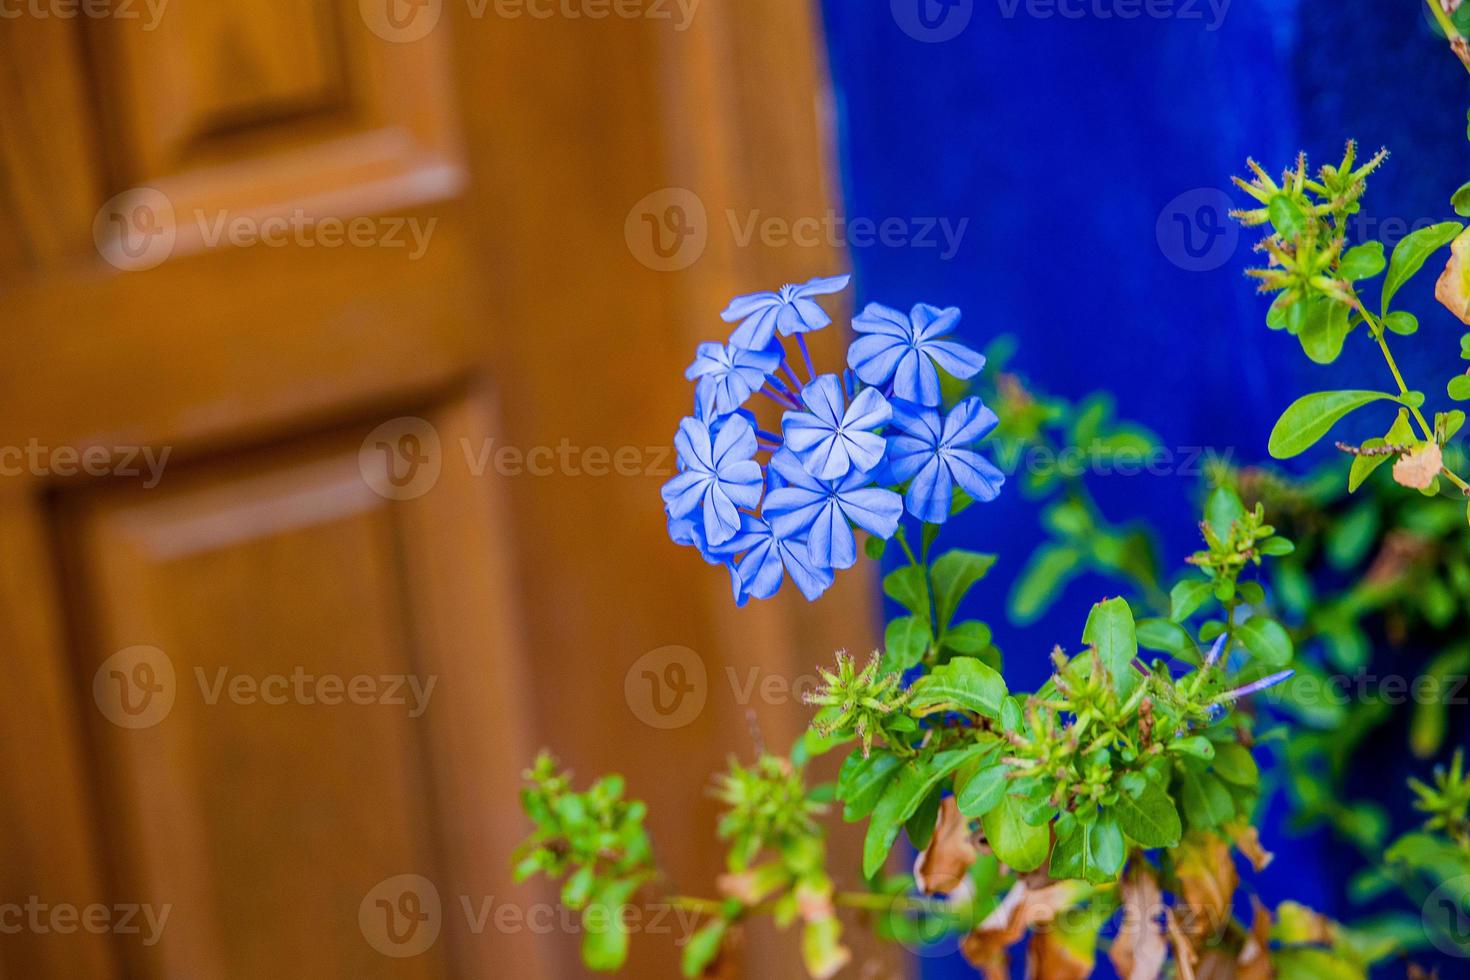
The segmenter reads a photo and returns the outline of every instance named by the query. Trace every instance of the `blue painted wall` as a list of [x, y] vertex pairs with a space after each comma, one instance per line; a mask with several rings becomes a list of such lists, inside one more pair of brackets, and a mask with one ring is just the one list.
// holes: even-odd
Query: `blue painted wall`
[[[1388, 144], [1396, 153], [1370, 191], [1362, 230], [1393, 242], [1414, 221], [1448, 218], [1446, 174], [1470, 176], [1470, 148], [1459, 135], [1466, 89], [1461, 68], [1435, 44], [1411, 6], [1351, 0], [1306, 18], [1294, 0], [1157, 0], [1148, 7], [1171, 15], [1126, 17], [1127, 0], [824, 0], [848, 216], [921, 224], [928, 219], [969, 220], [957, 248], [871, 245], [851, 249], [862, 303], [875, 300], [905, 309], [917, 300], [964, 308], [963, 334], [975, 347], [1004, 332], [1022, 341], [1016, 367], [1047, 391], [1075, 398], [1101, 387], [1115, 393], [1121, 416], [1150, 426], [1172, 450], [1208, 445], [1243, 462], [1261, 458], [1274, 417], [1297, 395], [1327, 383], [1290, 338], [1263, 327], [1264, 303], [1242, 277], [1252, 253], [1218, 209], [1248, 154], [1277, 171], [1302, 147], [1320, 163], [1354, 135], [1369, 150]], [[1089, 604], [1108, 591], [1104, 582], [1080, 582], [1050, 617], [1023, 630], [1004, 623], [1003, 598], [1037, 535], [1034, 509], [1015, 492], [994, 504], [972, 508], [947, 538], [1008, 557], [969, 610], [995, 625], [1013, 685], [1039, 684], [1053, 643], [1076, 644]], [[1147, 514], [1164, 532], [1169, 567], [1194, 547], [1198, 480], [1177, 475], [1114, 477], [1097, 484], [1104, 510], [1114, 519]], [[1342, 860], [1325, 839], [1287, 840], [1272, 826], [1266, 836], [1279, 861], [1254, 883], [1270, 902], [1289, 895], [1327, 910], [1347, 912], [1339, 893]], [[1341, 370], [1364, 385], [1384, 384], [1379, 356], [1358, 341]], [[1443, 316], [1432, 318], [1438, 349], [1452, 359], [1458, 333]], [[926, 976], [973, 975], [930, 957]], [[1420, 277], [1416, 301], [1427, 301], [1433, 277]]]

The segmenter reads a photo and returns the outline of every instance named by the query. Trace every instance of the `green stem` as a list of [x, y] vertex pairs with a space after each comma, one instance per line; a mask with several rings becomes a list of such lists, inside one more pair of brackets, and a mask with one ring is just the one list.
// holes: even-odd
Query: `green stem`
[[[1369, 313], [1355, 294], [1352, 303], [1368, 325], [1399, 390], [1400, 400], [1410, 411], [1422, 430], [1427, 442], [1437, 442], [1436, 432], [1418, 407], [1408, 401], [1409, 389], [1386, 340], [1386, 331], [1381, 322]], [[1470, 485], [1447, 466], [1442, 466], [1441, 471], [1463, 494], [1470, 495]], [[1433, 0], [1428, 0], [1431, 8], [1438, 10], [1438, 4]]]
[[[941, 900], [899, 895], [887, 895], [875, 893], [838, 892], [832, 896], [833, 903], [839, 907], [876, 912], [921, 912], [935, 914], [953, 914], [953, 908]], [[723, 915], [726, 901], [686, 896], [670, 896], [664, 900], [668, 905], [705, 915], [716, 916]], [[762, 914], [770, 912], [775, 902], [767, 902], [744, 909], [748, 913]]]
[[1465, 39], [1458, 30], [1451, 19], [1437, 0], [1425, 0], [1437, 23], [1445, 35], [1452, 51], [1466, 68], [1470, 72], [1470, 50], [1467, 50]]

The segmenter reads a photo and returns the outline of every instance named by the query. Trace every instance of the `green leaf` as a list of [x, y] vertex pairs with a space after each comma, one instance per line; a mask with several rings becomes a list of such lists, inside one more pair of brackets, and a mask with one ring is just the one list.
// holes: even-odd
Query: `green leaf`
[[1183, 622], [1196, 612], [1202, 605], [1213, 597], [1213, 582], [1197, 579], [1187, 579], [1175, 585], [1170, 594], [1170, 618], [1177, 622]]
[[1389, 331], [1399, 335], [1407, 336], [1415, 334], [1419, 328], [1418, 318], [1412, 313], [1402, 310], [1397, 310], [1388, 313], [1382, 320], [1383, 324]]
[[567, 879], [562, 890], [562, 904], [575, 911], [582, 909], [590, 897], [596, 882], [596, 876], [594, 868], [590, 865], [585, 865], [580, 868]]
[[1245, 508], [1237, 493], [1231, 488], [1222, 486], [1213, 490], [1206, 503], [1205, 519], [1212, 532], [1222, 541], [1228, 539], [1233, 525], [1246, 514]]
[[885, 672], [901, 672], [913, 667], [920, 662], [929, 646], [931, 635], [928, 623], [914, 616], [902, 616], [890, 621], [885, 631], [884, 643], [885, 653], [883, 665]]
[[963, 784], [956, 782], [956, 803], [961, 813], [968, 817], [978, 817], [988, 812], [1000, 803], [1009, 784], [1007, 777], [1010, 768], [996, 759], [980, 764]]
[[941, 638], [942, 645], [955, 652], [964, 655], [980, 654], [993, 644], [993, 636], [990, 627], [983, 622], [971, 620], [952, 625]]
[[1056, 840], [1052, 850], [1049, 874], [1055, 879], [1080, 879], [1097, 884], [1114, 881], [1121, 869], [1127, 852], [1122, 831], [1114, 814], [1104, 814], [1086, 824], [1070, 812], [1062, 812], [1055, 824]]
[[626, 918], [622, 910], [639, 885], [637, 878], [607, 882], [583, 911], [582, 922], [584, 932], [581, 951], [584, 963], [589, 969], [599, 972], [614, 972], [622, 967], [628, 955], [629, 941]]
[[917, 850], [922, 851], [928, 846], [935, 830], [941, 801], [941, 795], [937, 787], [922, 799], [920, 804], [904, 824], [911, 844]]
[[1370, 499], [1357, 505], [1330, 525], [1327, 533], [1325, 551], [1329, 565], [1335, 570], [1344, 571], [1352, 568], [1359, 564], [1379, 541], [1381, 518], [1378, 504]]
[[1304, 351], [1311, 360], [1319, 364], [1330, 364], [1336, 361], [1340, 355], [1349, 332], [1349, 308], [1346, 304], [1325, 299], [1311, 301], [1307, 308], [1306, 319], [1297, 335]]
[[[1361, 449], [1374, 449], [1390, 444], [1396, 445], [1409, 443], [1413, 438], [1412, 423], [1407, 409], [1400, 409], [1395, 421], [1384, 438], [1366, 440], [1362, 445]], [[1391, 458], [1391, 455], [1363, 455], [1354, 456], [1349, 475], [1349, 493], [1355, 492], [1370, 475]]]
[[840, 771], [838, 781], [838, 799], [845, 803], [843, 819], [851, 823], [870, 815], [882, 797], [889, 783], [902, 764], [902, 760], [892, 753], [876, 750], [865, 760], [860, 751], [854, 751], [845, 761]]
[[1205, 761], [1211, 761], [1215, 755], [1215, 747], [1208, 739], [1202, 736], [1197, 735], [1178, 739], [1168, 743], [1166, 747], [1168, 751], [1184, 754]]
[[1125, 834], [1136, 843], [1146, 848], [1176, 846], [1181, 838], [1182, 828], [1178, 812], [1167, 792], [1158, 784], [1142, 779], [1142, 787], [1135, 794], [1125, 790], [1119, 793], [1118, 801], [1110, 808]]
[[1449, 397], [1457, 401], [1465, 401], [1470, 400], [1470, 375], [1459, 375], [1449, 381], [1447, 388]]
[[1327, 434], [1335, 423], [1353, 411], [1377, 400], [1395, 400], [1394, 396], [1382, 392], [1359, 390], [1345, 390], [1313, 393], [1298, 399], [1289, 406], [1277, 422], [1270, 436], [1268, 449], [1273, 458], [1284, 459], [1296, 456], [1310, 448]]
[[989, 745], [976, 745], [904, 763], [887, 787], [872, 813], [864, 844], [863, 875], [870, 880], [880, 870], [895, 842], [900, 830], [938, 783], [966, 761], [991, 749]]
[[873, 561], [881, 560], [886, 550], [887, 540], [875, 535], [870, 535], [865, 539], [864, 546], [864, 550], [867, 557]]
[[941, 555], [933, 564], [931, 573], [940, 630], [947, 628], [960, 602], [971, 587], [985, 577], [996, 561], [996, 556], [956, 549]]
[[1196, 645], [1188, 632], [1179, 624], [1167, 619], [1155, 618], [1138, 621], [1136, 632], [1138, 645], [1144, 649], [1168, 653], [1179, 659], [1189, 661], [1196, 653]]
[[1192, 829], [1212, 829], [1230, 821], [1236, 812], [1233, 798], [1223, 783], [1212, 774], [1196, 772], [1186, 766], [1182, 770], [1180, 783], [1182, 807]]
[[1299, 208], [1290, 198], [1284, 195], [1277, 195], [1268, 202], [1268, 217], [1275, 231], [1285, 238], [1293, 238], [1304, 230], [1305, 220]]
[[883, 589], [886, 594], [923, 621], [927, 629], [930, 623], [930, 609], [928, 589], [922, 568], [910, 565], [898, 569], [888, 574], [883, 580]]
[[1215, 773], [1227, 781], [1236, 785], [1250, 787], [1259, 784], [1259, 768], [1250, 751], [1235, 741], [1216, 745], [1213, 766]]
[[1462, 217], [1470, 217], [1470, 182], [1467, 182], [1455, 191], [1451, 198], [1451, 205], [1455, 212]]
[[1393, 251], [1383, 286], [1381, 305], [1381, 310], [1386, 313], [1394, 295], [1423, 265], [1432, 253], [1452, 241], [1464, 227], [1458, 222], [1444, 222], [1411, 232], [1400, 241]]
[[1290, 636], [1281, 624], [1270, 618], [1257, 615], [1236, 626], [1235, 635], [1251, 654], [1270, 667], [1282, 667], [1291, 662], [1294, 650]]
[[1137, 654], [1138, 644], [1133, 616], [1127, 601], [1121, 598], [1114, 598], [1093, 606], [1084, 629], [1082, 641], [1097, 648], [1104, 665], [1110, 672], [1115, 687], [1124, 698], [1136, 685], [1139, 679], [1131, 664]]
[[1383, 243], [1375, 240], [1366, 242], [1349, 249], [1342, 257], [1339, 266], [1339, 273], [1342, 278], [1354, 282], [1373, 277], [1382, 272], [1385, 266], [1384, 247]]
[[729, 925], [728, 921], [723, 918], [717, 918], [704, 925], [692, 936], [684, 948], [681, 960], [681, 972], [685, 978], [699, 978], [720, 954]]
[[1037, 869], [1046, 860], [1050, 839], [1050, 830], [1046, 824], [1035, 828], [1022, 819], [1022, 805], [1016, 797], [1003, 795], [1001, 801], [981, 818], [987, 841], [998, 859], [1020, 873]]
[[1019, 575], [1009, 597], [1008, 607], [1011, 618], [1021, 625], [1032, 623], [1048, 608], [1065, 584], [1082, 570], [1083, 554], [1075, 548], [1052, 543], [1044, 545], [1036, 549], [1023, 571]]
[[978, 659], [967, 657], [956, 657], [915, 682], [911, 689], [910, 708], [917, 714], [922, 715], [939, 711], [960, 710], [973, 712], [992, 719], [998, 718], [1002, 699], [1006, 698], [1007, 690], [1001, 675]]

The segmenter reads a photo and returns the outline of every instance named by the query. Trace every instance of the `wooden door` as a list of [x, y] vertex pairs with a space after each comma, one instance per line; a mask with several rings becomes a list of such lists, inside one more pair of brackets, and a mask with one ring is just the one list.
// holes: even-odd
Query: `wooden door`
[[[0, 25], [0, 648], [11, 665], [0, 699], [0, 967], [6, 977], [577, 976], [575, 933], [532, 926], [524, 911], [556, 895], [508, 881], [507, 854], [525, 830], [516, 799], [520, 770], [543, 743], [584, 776], [618, 768], [652, 807], [661, 863], [680, 891], [706, 892], [721, 864], [706, 781], [732, 751], [748, 755], [747, 706], [776, 746], [799, 730], [806, 712], [793, 703], [742, 703], [731, 676], [799, 677], [839, 647], [871, 644], [866, 582], [855, 572], [815, 610], [793, 596], [737, 613], [721, 576], [665, 541], [657, 488], [670, 471], [664, 448], [691, 398], [680, 372], [729, 295], [832, 271], [842, 260], [831, 248], [739, 241], [727, 215], [823, 216], [830, 206], [819, 39], [811, 10], [789, 0], [710, 0], [688, 5], [555, 6], [546, 18], [491, 0], [178, 0], [37, 7]], [[670, 645], [690, 649], [707, 670], [706, 707], [675, 728], [645, 724], [623, 681], [644, 654]], [[664, 935], [636, 938], [632, 976], [671, 976], [678, 951]], [[751, 975], [794, 975], [788, 946], [752, 943]], [[639, 238], [693, 201], [693, 244]]]

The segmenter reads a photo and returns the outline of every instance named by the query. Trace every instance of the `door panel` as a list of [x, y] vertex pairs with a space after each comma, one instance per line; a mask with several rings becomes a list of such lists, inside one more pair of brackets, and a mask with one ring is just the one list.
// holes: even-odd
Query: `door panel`
[[[541, 977], [580, 975], [577, 929], [524, 924], [555, 892], [509, 881], [508, 854], [527, 829], [516, 802], [521, 770], [541, 744], [553, 747], [582, 778], [617, 769], [645, 799], [670, 888], [707, 894], [722, 866], [707, 775], [751, 750], [749, 709], [770, 746], [781, 749], [804, 723], [799, 703], [742, 703], [726, 674], [801, 677], [838, 647], [873, 643], [869, 581], [856, 569], [816, 608], [792, 597], [736, 611], [723, 578], [665, 539], [658, 495], [674, 425], [691, 403], [682, 368], [730, 295], [833, 271], [842, 261], [831, 249], [740, 247], [724, 229], [726, 209], [820, 216], [829, 205], [819, 49], [810, 9], [787, 0], [704, 0], [686, 32], [657, 19], [504, 19], [482, 5], [445, 2], [433, 30], [401, 33], [370, 0], [171, 0], [154, 31], [132, 21], [27, 19], [1, 21], [0, 220], [0, 639], [15, 665], [0, 693], [0, 902], [171, 904], [160, 942], [114, 931], [0, 933], [4, 976], [198, 978], [286, 975]], [[706, 709], [677, 730], [647, 726], [624, 695], [626, 675], [646, 652], [673, 644], [697, 651], [710, 679]], [[626, 229], [634, 204], [665, 187], [684, 187], [708, 208], [708, 249], [674, 274], [646, 266]], [[389, 246], [215, 238], [221, 220], [261, 229], [278, 220], [399, 222], [431, 230], [420, 255]], [[385, 676], [437, 677], [426, 711], [376, 703], [262, 702], [298, 671], [322, 678]], [[749, 976], [798, 976], [792, 943], [755, 936], [742, 955]], [[636, 936], [629, 976], [672, 976], [678, 935]], [[493, 463], [495, 450], [556, 453], [565, 445], [577, 455], [545, 472]], [[150, 724], [128, 727], [161, 703], [162, 655], [173, 668], [173, 704]], [[631, 449], [639, 461], [630, 474], [592, 462]], [[167, 461], [155, 480], [137, 466], [142, 448]], [[479, 917], [509, 904], [511, 920]]]

